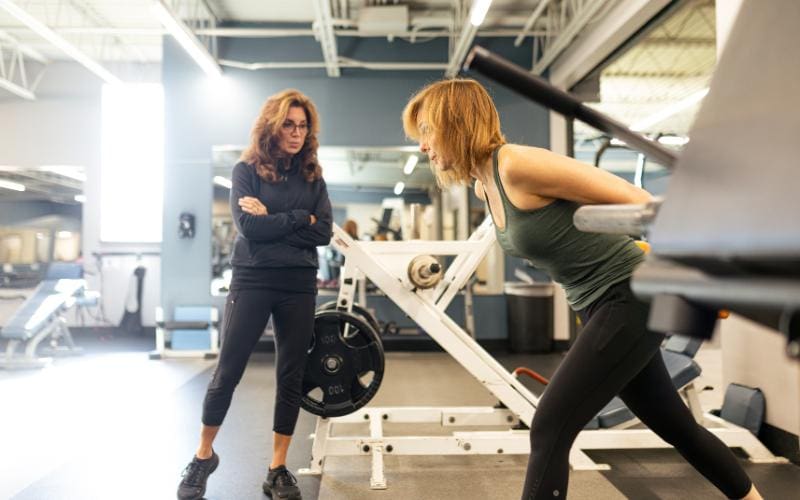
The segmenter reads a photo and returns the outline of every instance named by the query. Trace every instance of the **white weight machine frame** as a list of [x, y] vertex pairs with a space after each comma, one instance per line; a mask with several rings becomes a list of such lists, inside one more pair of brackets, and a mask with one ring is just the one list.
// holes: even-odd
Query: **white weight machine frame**
[[[472, 275], [496, 240], [492, 221], [488, 217], [467, 241], [421, 241], [371, 242], [354, 240], [334, 223], [332, 244], [345, 256], [347, 266], [342, 270], [338, 307], [350, 310], [357, 293], [356, 286], [366, 276], [503, 404], [503, 408], [487, 407], [373, 407], [369, 405], [349, 415], [333, 418], [318, 417], [314, 434], [310, 468], [299, 470], [300, 474], [321, 475], [328, 456], [372, 456], [371, 489], [386, 489], [383, 455], [459, 455], [530, 454], [529, 430], [513, 430], [520, 422], [531, 423], [539, 399], [522, 384], [486, 351], [462, 328], [445, 313], [446, 308]], [[661, 448], [672, 447], [648, 429], [629, 429], [630, 422], [613, 429], [584, 430], [578, 436], [570, 453], [570, 464], [574, 470], [607, 470], [610, 466], [596, 463], [586, 454], [585, 450]], [[709, 414], [702, 414], [694, 387], [690, 385], [682, 391], [699, 423], [715, 425], [709, 429], [728, 446], [742, 448], [754, 463], [785, 462], [783, 458], [777, 458], [749, 431]], [[416, 256], [422, 254], [455, 256], [439, 285], [427, 290], [416, 289], [407, 276], [408, 263]], [[508, 430], [455, 432], [448, 436], [384, 436], [382, 422], [439, 424], [444, 428], [456, 426], [509, 426]], [[369, 424], [369, 435], [339, 437], [332, 434], [333, 424]]]

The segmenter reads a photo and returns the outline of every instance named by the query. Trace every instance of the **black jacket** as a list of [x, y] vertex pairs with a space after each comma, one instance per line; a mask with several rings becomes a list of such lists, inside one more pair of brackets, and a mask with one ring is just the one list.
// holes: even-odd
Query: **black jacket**
[[[254, 166], [240, 162], [233, 169], [230, 199], [231, 212], [238, 234], [235, 241], [231, 261], [232, 266], [269, 268], [276, 267], [318, 267], [317, 246], [327, 245], [330, 241], [332, 230], [332, 210], [325, 183], [323, 179], [308, 183], [296, 167], [291, 168], [284, 181], [272, 184], [263, 181], [257, 174]], [[238, 204], [238, 199], [245, 196], [257, 197], [267, 208], [269, 215], [255, 216], [245, 213]], [[310, 225], [311, 213], [317, 218], [316, 224]]]

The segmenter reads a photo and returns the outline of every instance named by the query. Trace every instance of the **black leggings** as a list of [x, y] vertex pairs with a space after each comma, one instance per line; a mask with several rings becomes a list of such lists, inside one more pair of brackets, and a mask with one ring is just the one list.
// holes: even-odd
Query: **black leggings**
[[225, 308], [225, 323], [219, 360], [206, 394], [203, 406], [202, 423], [208, 426], [217, 426], [221, 425], [231, 403], [233, 393], [243, 374], [249, 357], [262, 334], [271, 314], [274, 322], [277, 361], [276, 376], [277, 384], [273, 431], [286, 435], [292, 435], [297, 421], [302, 393], [302, 381], [309, 347], [314, 326], [315, 294], [256, 289], [230, 291]]
[[602, 297], [580, 312], [584, 328], [557, 370], [543, 394], [535, 413], [530, 432], [531, 451], [522, 499], [566, 499], [569, 468], [569, 453], [574, 440], [586, 424], [617, 394], [640, 420], [672, 446], [701, 473], [729, 498], [742, 498], [750, 491], [751, 483], [735, 456], [720, 440], [696, 422], [672, 384], [659, 350], [663, 336], [646, 329], [649, 306], [634, 298], [627, 280], [610, 288]]

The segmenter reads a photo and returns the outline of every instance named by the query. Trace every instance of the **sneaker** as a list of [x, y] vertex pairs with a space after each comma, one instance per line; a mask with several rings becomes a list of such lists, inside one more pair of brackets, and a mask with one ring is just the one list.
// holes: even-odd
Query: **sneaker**
[[302, 500], [301, 492], [297, 485], [297, 481], [293, 474], [283, 465], [269, 471], [267, 477], [262, 486], [265, 494], [274, 500]]
[[205, 493], [207, 480], [211, 473], [215, 471], [219, 464], [219, 457], [213, 450], [210, 458], [202, 460], [195, 456], [183, 471], [177, 494], [178, 500], [198, 500], [202, 499]]

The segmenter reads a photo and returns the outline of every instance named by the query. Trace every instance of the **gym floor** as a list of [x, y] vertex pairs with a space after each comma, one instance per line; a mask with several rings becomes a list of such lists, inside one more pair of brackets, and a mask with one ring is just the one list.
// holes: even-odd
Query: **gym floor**
[[[0, 426], [3, 430], [3, 452], [0, 456], [0, 497], [17, 500], [66, 499], [173, 499], [180, 474], [195, 448], [202, 400], [214, 361], [190, 360], [149, 361], [144, 353], [153, 345], [150, 340], [120, 339], [100, 344], [82, 340], [88, 352], [81, 358], [61, 359], [47, 370], [30, 372], [0, 372], [0, 401], [11, 401], [0, 415]], [[297, 476], [305, 499], [425, 499], [458, 498], [517, 499], [524, 479], [526, 456], [385, 457], [388, 490], [369, 490], [370, 464], [368, 457], [328, 458], [323, 477]], [[207, 499], [264, 499], [260, 486], [271, 451], [272, 402], [274, 397], [274, 354], [265, 352], [254, 353], [216, 444], [222, 463], [209, 482]], [[610, 472], [572, 472], [569, 499], [663, 499], [724, 498], [672, 450], [594, 451], [591, 458], [612, 465]], [[496, 401], [446, 353], [392, 353], [388, 353], [385, 379], [373, 405], [493, 405]], [[800, 489], [800, 467], [793, 465], [757, 465], [744, 462], [745, 466], [766, 499], [792, 499]], [[302, 411], [287, 464], [293, 470], [308, 466], [315, 417]], [[522, 356], [497, 353], [498, 360], [510, 369], [523, 364], [549, 375], [559, 363], [560, 354]], [[403, 425], [386, 425], [387, 433], [403, 433]], [[716, 353], [708, 349], [700, 353], [712, 364]], [[704, 405], [716, 396], [705, 394]]]

